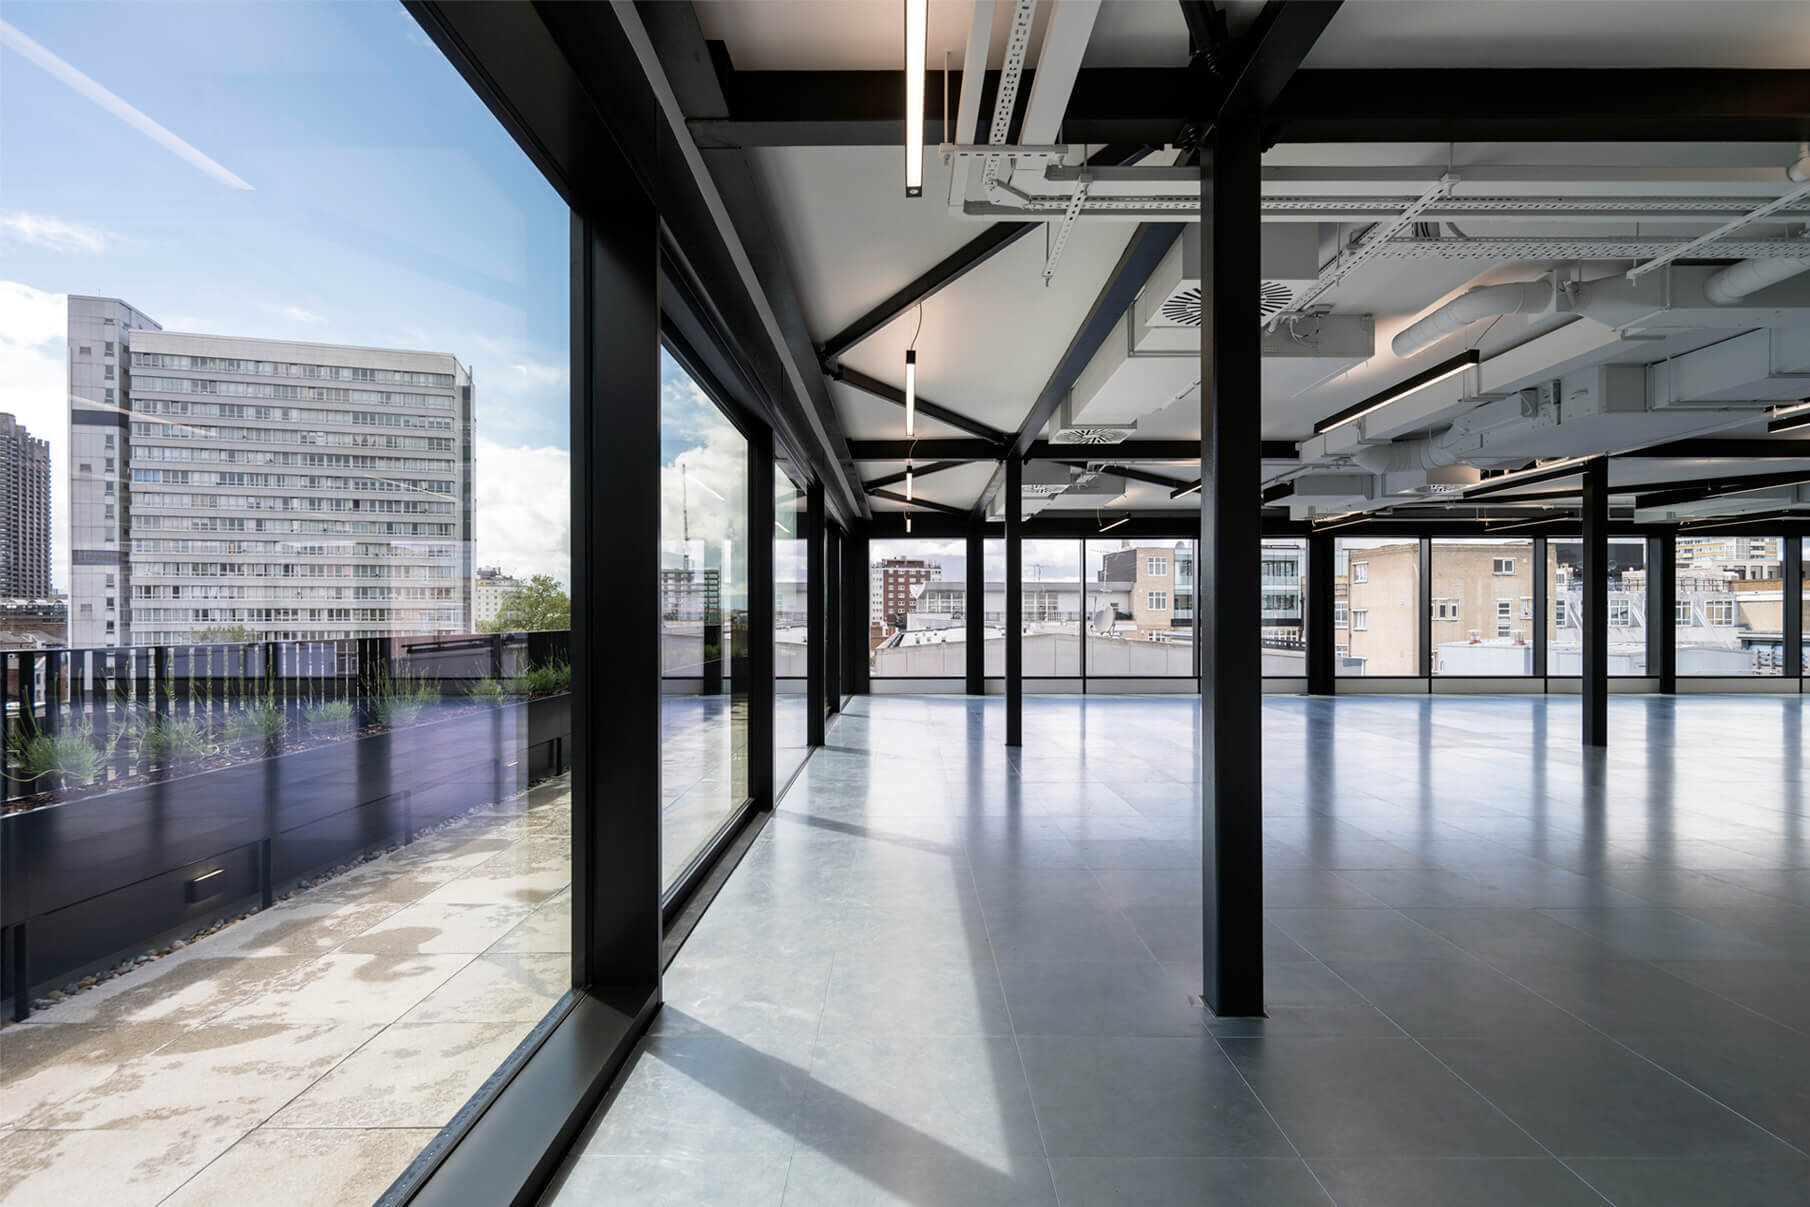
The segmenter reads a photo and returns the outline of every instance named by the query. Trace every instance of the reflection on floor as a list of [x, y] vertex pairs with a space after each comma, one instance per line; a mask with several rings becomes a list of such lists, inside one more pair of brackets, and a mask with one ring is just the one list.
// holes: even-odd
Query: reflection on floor
[[662, 883], [669, 887], [746, 796], [747, 698], [743, 696], [662, 696]]
[[33, 1015], [29, 1022], [0, 1030], [0, 1204], [355, 1205], [375, 1200], [510, 1052], [570, 984], [570, 793], [562, 777], [209, 936], [166, 958]]
[[1200, 960], [1196, 707], [1185, 699], [1028, 699], [1023, 757], [1005, 754], [999, 702], [889, 697], [861, 700], [842, 718], [668, 972], [665, 1006], [619, 1094], [588, 1130], [549, 1200], [562, 1204], [1030, 1204], [1087, 1207], [1188, 1204], [1804, 1204], [1810, 1181], [1810, 873], [1801, 698], [1615, 698], [1608, 757], [1582, 755], [1576, 699], [1274, 699], [1265, 703], [1267, 1021], [1207, 1020], [1188, 1006]]

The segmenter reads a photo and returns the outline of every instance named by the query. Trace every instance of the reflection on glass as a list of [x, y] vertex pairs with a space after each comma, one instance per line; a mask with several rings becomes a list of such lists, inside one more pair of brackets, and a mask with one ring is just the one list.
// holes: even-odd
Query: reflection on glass
[[[1800, 616], [1810, 616], [1810, 536], [1803, 540], [1802, 555], [1802, 605]], [[1810, 676], [1810, 637], [1805, 637], [1802, 641], [1802, 647], [1799, 657], [1799, 668], [1801, 675]]]
[[807, 525], [810, 521], [804, 489], [795, 483], [783, 463], [776, 463], [774, 475], [774, 638], [775, 704], [774, 731], [775, 752], [774, 789], [779, 791], [802, 764], [808, 752], [808, 731], [807, 604], [810, 581]]
[[1306, 673], [1306, 648], [1305, 605], [1307, 581], [1307, 543], [1305, 538], [1270, 538], [1262, 541], [1260, 565], [1262, 672], [1265, 676], [1305, 677]]
[[1675, 632], [1677, 672], [1680, 676], [1773, 677], [1795, 672], [1784, 647], [1783, 622], [1784, 593], [1783, 560], [1786, 538], [1775, 536], [1710, 537], [1681, 535], [1676, 538], [1677, 551]]
[[[965, 540], [878, 539], [869, 541], [870, 669], [875, 678], [963, 678], [966, 673], [966, 630], [967, 596]], [[1003, 584], [988, 584], [987, 606], [992, 612], [1003, 608]]]
[[983, 655], [984, 675], [989, 678], [1003, 678], [1005, 671], [1005, 656], [1004, 651], [1007, 626], [1005, 611], [1005, 543], [1003, 539], [986, 539], [983, 544], [985, 563], [984, 573], [986, 585], [984, 619], [986, 628]]
[[[1610, 676], [1639, 676], [1647, 674], [1647, 630], [1648, 578], [1645, 541], [1638, 538], [1611, 538], [1608, 542], [1608, 659]], [[1583, 626], [1582, 541], [1575, 539], [1548, 540], [1547, 585], [1550, 610], [1546, 620], [1548, 636], [1547, 674], [1556, 677], [1581, 675]]]
[[1022, 542], [1022, 594], [1021, 605], [1023, 674], [1025, 678], [1078, 677], [1081, 673], [1080, 635], [1084, 616], [1092, 616], [1109, 605], [1110, 592], [1085, 580], [1082, 571], [1082, 542], [1078, 540], [1036, 539]]
[[1085, 608], [1084, 627], [1087, 636], [1086, 673], [1091, 678], [1160, 677], [1191, 677], [1194, 673], [1194, 542], [1186, 540], [1094, 539], [1086, 542]]
[[1531, 539], [1502, 538], [1490, 540], [1432, 539], [1430, 608], [1434, 674], [1449, 676], [1524, 676], [1533, 674], [1534, 580]]
[[661, 350], [661, 591], [663, 883], [668, 888], [747, 796], [747, 444], [743, 436], [670, 354]]
[[1334, 589], [1334, 630], [1336, 674], [1348, 676], [1412, 676], [1421, 674], [1419, 643], [1419, 545], [1417, 540], [1378, 538], [1337, 538], [1335, 544]]
[[[11, 480], [43, 516], [42, 541], [24, 541], [31, 606], [8, 623], [52, 638], [4, 653], [5, 878], [0, 933], [30, 937], [28, 1005], [69, 986], [31, 1025], [82, 1021], [87, 1038], [34, 1070], [41, 1084], [93, 1084], [88, 1048], [148, 1050], [130, 1035], [136, 1017], [193, 1016], [152, 1068], [127, 1062], [120, 1079], [171, 1102], [155, 1135], [110, 1132], [105, 1163], [49, 1152], [33, 1169], [9, 1168], [0, 1196], [23, 1202], [142, 1199], [124, 1175], [147, 1168], [201, 1196], [247, 1197], [203, 1167], [257, 1124], [218, 1105], [320, 1077], [322, 1049], [292, 1042], [274, 1024], [358, 1021], [359, 1041], [334, 1054], [367, 1094], [343, 1138], [363, 1151], [382, 1136], [382, 1167], [272, 1149], [259, 1169], [266, 1186], [309, 1184], [312, 1202], [359, 1202], [409, 1163], [409, 1137], [431, 1137], [570, 983], [570, 760], [589, 756], [570, 740], [570, 210], [409, 15], [395, 5], [75, 5], [8, 2], [0, 52], [0, 310], [9, 402], [18, 424]], [[94, 977], [125, 964], [138, 1009], [96, 1012]], [[101, 1093], [69, 1126], [118, 1115], [123, 1098]], [[260, 956], [282, 951], [283, 985], [254, 974]], [[509, 1011], [496, 1013], [496, 976], [509, 981]]]

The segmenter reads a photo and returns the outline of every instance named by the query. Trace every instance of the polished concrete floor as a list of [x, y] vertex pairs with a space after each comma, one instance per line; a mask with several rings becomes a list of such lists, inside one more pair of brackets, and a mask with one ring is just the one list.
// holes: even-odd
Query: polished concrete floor
[[570, 985], [570, 788], [562, 776], [205, 937], [173, 953], [0, 1029], [0, 1203], [7, 1207], [148, 1206], [354, 1207], [374, 1201], [455, 1115]]
[[1197, 708], [1187, 699], [1027, 699], [1023, 753], [1005, 752], [999, 701], [892, 697], [860, 700], [841, 718], [667, 973], [665, 1006], [620, 1088], [588, 1129], [548, 1200], [560, 1204], [933, 1204], [1145, 1207], [1160, 1204], [1799, 1204], [1810, 1193], [1810, 861], [1802, 700], [1765, 697], [1614, 698], [1608, 755], [1583, 754], [1575, 698], [1273, 698], [1264, 704], [1267, 1020], [1210, 1020], [1189, 1003], [1200, 979]]

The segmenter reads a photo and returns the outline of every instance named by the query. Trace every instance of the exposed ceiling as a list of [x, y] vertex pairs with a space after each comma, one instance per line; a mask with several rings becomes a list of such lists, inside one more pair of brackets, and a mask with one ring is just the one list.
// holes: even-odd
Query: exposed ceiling
[[[1265, 335], [1261, 433], [1300, 446], [1299, 461], [1266, 460], [1264, 480], [1302, 520], [1396, 506], [1464, 506], [1463, 481], [1559, 457], [1616, 454], [1680, 439], [1765, 439], [1775, 409], [1796, 405], [1792, 376], [1809, 366], [1810, 275], [1788, 275], [1719, 308], [1701, 301], [1706, 276], [1740, 260], [1781, 261], [1810, 224], [1810, 194], [1642, 277], [1654, 305], [1605, 302], [1643, 261], [1802, 187], [1785, 174], [1801, 153], [1795, 142], [1471, 142], [1279, 143], [1264, 156], [1265, 274], [1287, 299], [1320, 282], [1303, 314]], [[1085, 200], [1074, 202], [1076, 168], [1098, 144], [1048, 159], [1009, 159], [1001, 172], [1018, 196], [985, 189], [980, 159], [944, 162], [928, 129], [924, 196], [905, 197], [899, 145], [765, 145], [743, 149], [765, 223], [741, 237], [773, 242], [783, 254], [810, 339], [820, 347], [990, 229], [986, 208], [1046, 196], [1056, 208], [1016, 215], [1041, 226], [811, 369], [844, 369], [901, 388], [906, 348], [916, 348], [918, 396], [1009, 434], [1019, 430], [1110, 281], [1141, 219], [1194, 224], [1198, 185], [1173, 148], [1155, 148], [1132, 168], [1095, 171]], [[1810, 4], [1519, 0], [1515, 3], [1347, 0], [1308, 54], [1304, 68], [1810, 68]], [[1132, 441], [1199, 439], [1197, 334], [1155, 316], [1164, 292], [1199, 276], [1198, 261], [1178, 261], [1130, 284], [1144, 289], [1069, 396], [1074, 426], [1136, 424]], [[698, 24], [736, 74], [791, 71], [898, 72], [904, 55], [901, 0], [699, 0]], [[1176, 2], [1105, 2], [1087, 23], [1088, 0], [1045, 0], [1037, 5], [1024, 65], [1071, 56], [1070, 69], [1177, 68], [1189, 63], [1188, 27]], [[1615, 460], [1611, 488], [1629, 506], [1667, 484], [1810, 467], [1810, 427], [1769, 438], [1805, 440], [1803, 459], [1688, 456]], [[1546, 305], [1480, 316], [1401, 356], [1390, 345], [1403, 330], [1479, 286], [1548, 280]], [[902, 440], [902, 408], [834, 379], [828, 391], [847, 440]], [[1484, 362], [1323, 437], [1315, 424], [1471, 348]], [[995, 463], [982, 460], [916, 478], [913, 499], [966, 512], [995, 483]], [[962, 69], [975, 19], [973, 0], [929, 0], [928, 63]], [[1190, 510], [1198, 501], [1129, 477], [1109, 500], [1081, 488], [1045, 503], [1051, 509]], [[1001, 0], [991, 21], [988, 68], [1005, 66], [1012, 2]], [[1491, 494], [1494, 506], [1536, 496], [1544, 506], [1575, 478]], [[971, 432], [919, 415], [918, 440], [970, 439]], [[1144, 472], [1185, 483], [1198, 477], [1197, 464], [1138, 462]], [[1261, 4], [1223, 5], [1233, 38], [1252, 27]], [[1810, 488], [1755, 496], [1810, 515]], [[867, 482], [904, 470], [898, 459], [858, 463]], [[1305, 485], [1369, 477], [1372, 485], [1345, 496]], [[1586, 415], [1590, 383], [1612, 381], [1601, 416]], [[1725, 494], [1703, 506], [1736, 515], [1755, 501]], [[1113, 449], [1075, 447], [1075, 459], [1110, 467]], [[1753, 332], [1779, 333], [1768, 347], [1730, 344]], [[1331, 268], [1359, 252], [1360, 265], [1328, 281]], [[1420, 199], [1418, 221], [1388, 225]], [[902, 510], [904, 503], [873, 496], [874, 511]], [[985, 120], [956, 141], [986, 141]], [[1038, 435], [1052, 438], [1066, 417], [1060, 411]]]

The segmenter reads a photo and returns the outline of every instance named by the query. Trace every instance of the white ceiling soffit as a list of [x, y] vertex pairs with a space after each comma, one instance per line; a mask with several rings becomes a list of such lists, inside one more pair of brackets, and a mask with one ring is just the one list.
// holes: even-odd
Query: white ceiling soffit
[[[725, 41], [736, 70], [898, 70], [904, 59], [902, 0], [697, 0], [694, 4], [705, 39]], [[933, 70], [941, 67], [945, 50], [958, 70], [964, 57], [973, 9], [973, 0], [929, 0], [925, 59]], [[1030, 54], [1035, 61], [1053, 5], [1041, 4], [1031, 31]], [[989, 62], [996, 68], [1005, 57], [1006, 21], [996, 23]]]
[[1724, 67], [1791, 68], [1810, 66], [1810, 5], [1770, 0], [1716, 0], [1710, 3], [1630, 3], [1623, 0], [1515, 0], [1511, 3], [1454, 2], [1429, 4], [1421, 0], [1354, 0], [1343, 5], [1305, 60], [1306, 68]]
[[[914, 476], [913, 498], [965, 508], [971, 507], [989, 482], [996, 467], [994, 462], [977, 462], [925, 476]], [[865, 462], [860, 466], [864, 479], [871, 480], [904, 470], [904, 462]], [[904, 503], [869, 496], [874, 510], [908, 510]], [[884, 488], [898, 494], [904, 494], [904, 484], [900, 482]]]
[[[852, 440], [905, 440], [903, 408], [854, 388], [841, 381], [831, 380], [829, 386], [846, 438]], [[916, 439], [973, 439], [973, 433], [939, 422], [919, 412], [915, 419]], [[902, 371], [889, 380], [896, 385], [902, 384]], [[924, 397], [939, 404], [943, 400], [925, 391]]]

